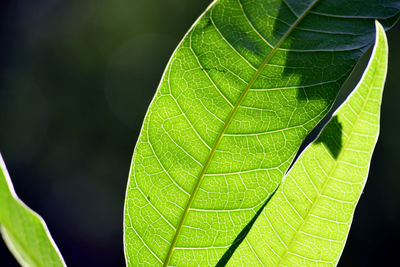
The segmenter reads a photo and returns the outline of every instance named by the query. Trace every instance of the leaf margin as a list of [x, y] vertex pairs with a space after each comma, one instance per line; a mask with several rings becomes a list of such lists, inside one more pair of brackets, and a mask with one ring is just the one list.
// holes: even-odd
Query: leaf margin
[[[15, 202], [21, 209], [25, 213], [29, 215], [34, 221], [33, 223], [38, 225], [44, 233], [50, 245], [50, 249], [54, 252], [58, 261], [57, 263], [50, 266], [66, 266], [65, 261], [59, 249], [51, 235], [46, 223], [42, 217], [34, 211], [21, 200], [16, 193], [11, 179], [1, 153], [0, 154], [0, 179], [4, 178], [5, 184], [7, 187], [9, 196], [11, 200]], [[42, 266], [39, 261], [36, 260], [36, 255], [30, 253], [29, 244], [27, 248], [23, 243], [13, 236], [12, 231], [12, 226], [9, 230], [0, 220], [0, 231], [4, 241], [10, 251], [14, 256], [18, 263], [22, 266], [31, 266], [24, 257], [30, 257], [30, 260], [36, 264], [32, 266]], [[0, 202], [0, 213], [2, 208]], [[22, 252], [18, 251], [22, 248]], [[22, 254], [26, 254], [25, 256]], [[21, 244], [17, 243], [20, 242]]]

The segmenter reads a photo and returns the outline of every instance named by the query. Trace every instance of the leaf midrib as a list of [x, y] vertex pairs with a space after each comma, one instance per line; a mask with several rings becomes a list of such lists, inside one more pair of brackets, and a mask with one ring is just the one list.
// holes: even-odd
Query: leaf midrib
[[183, 226], [188, 213], [206, 172], [215, 152], [221, 141], [237, 110], [241, 105], [247, 94], [249, 90], [253, 85], [265, 67], [275, 54], [279, 48], [281, 44], [285, 41], [290, 34], [303, 19], [310, 11], [320, 0], [314, 0], [304, 12], [297, 19], [294, 23], [288, 30], [281, 38], [261, 64], [246, 87], [243, 91], [227, 118], [217, 138], [212, 147], [205, 163], [200, 173], [188, 200], [185, 206], [185, 208], [175, 232], [174, 236], [165, 259], [163, 266], [168, 266], [170, 260], [176, 245], [177, 239]]

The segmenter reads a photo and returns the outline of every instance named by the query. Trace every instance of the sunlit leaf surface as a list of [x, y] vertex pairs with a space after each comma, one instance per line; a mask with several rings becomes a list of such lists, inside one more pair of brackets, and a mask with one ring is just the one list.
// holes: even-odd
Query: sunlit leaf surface
[[312, 1], [218, 0], [213, 2], [185, 36], [168, 63], [157, 92], [146, 115], [134, 155], [127, 189], [124, 220], [124, 245], [127, 264], [132, 267], [139, 264], [158, 265], [215, 265], [227, 251], [239, 234], [277, 188], [305, 137], [328, 111], [340, 88], [359, 58], [374, 41], [374, 18], [389, 19], [397, 14], [400, 5], [392, 1], [334, 1], [328, 0]]
[[387, 67], [387, 43], [384, 30], [381, 25], [377, 22], [376, 42], [368, 65], [359, 84], [344, 104], [337, 110], [316, 141], [306, 148], [287, 175], [282, 184], [268, 203], [245, 239], [233, 255], [229, 263], [233, 266], [245, 265], [286, 266], [336, 266], [346, 241], [355, 208], [364, 187], [368, 173], [372, 154], [379, 134], [380, 108]]
[[[23, 203], [17, 196], [15, 192], [10, 178], [3, 160], [0, 153], [0, 227], [2, 236], [8, 247], [18, 261], [22, 266], [39, 267], [65, 266], [64, 261], [48, 230], [46, 225], [42, 218]], [[5, 264], [3, 261], [0, 265]]]

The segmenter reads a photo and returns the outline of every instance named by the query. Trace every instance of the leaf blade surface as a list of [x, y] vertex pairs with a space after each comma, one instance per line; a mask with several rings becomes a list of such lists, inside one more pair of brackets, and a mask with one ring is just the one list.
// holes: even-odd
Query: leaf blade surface
[[371, 157], [379, 134], [380, 106], [387, 68], [387, 52], [388, 48], [384, 28], [377, 22], [376, 41], [369, 63], [359, 83], [347, 100], [334, 114], [331, 120], [322, 131], [320, 136], [304, 150], [289, 172], [275, 194], [265, 208], [246, 237], [232, 257], [229, 264], [233, 266], [246, 263], [268, 266], [335, 266], [338, 261], [345, 244], [356, 205], [364, 188], [369, 169]]
[[17, 196], [13, 188], [13, 186], [2, 157], [0, 153], [0, 227], [2, 236], [8, 247], [19, 263], [23, 266], [37, 267], [54, 266], [65, 266], [64, 261], [48, 230], [46, 225], [42, 218], [23, 203]]
[[294, 2], [271, 1], [215, 0], [186, 35], [171, 58], [156, 94], [146, 116], [134, 154], [125, 202], [124, 237], [125, 256], [128, 265], [142, 264], [181, 265], [214, 265], [277, 187], [305, 137], [329, 109], [341, 85], [360, 56], [373, 41], [373, 18], [381, 16], [390, 17], [396, 13], [366, 12], [362, 19], [355, 16], [350, 19], [334, 18], [311, 13], [330, 1], [305, 1], [306, 5], [300, 7]]

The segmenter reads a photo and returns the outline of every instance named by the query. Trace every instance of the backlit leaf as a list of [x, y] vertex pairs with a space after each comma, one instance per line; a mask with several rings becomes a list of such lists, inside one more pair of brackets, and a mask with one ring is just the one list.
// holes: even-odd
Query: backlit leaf
[[160, 265], [215, 265], [226, 252], [279, 185], [305, 137], [328, 111], [343, 83], [359, 58], [374, 41], [374, 20], [378, 18], [390, 22], [399, 11], [399, 3], [394, 1], [318, 0], [311, 1], [279, 0], [218, 0], [213, 2], [185, 36], [171, 57], [156, 94], [149, 108], [135, 149], [126, 196], [124, 220], [124, 244], [127, 266], [135, 266], [139, 264]]
[[3, 160], [0, 153], [0, 227], [2, 236], [8, 247], [18, 261], [22, 266], [39, 267], [65, 266], [64, 261], [48, 230], [46, 225], [42, 218], [23, 203], [17, 196], [15, 192], [10, 178]]
[[379, 134], [380, 108], [383, 89], [387, 68], [387, 53], [388, 48], [385, 33], [381, 25], [377, 22], [376, 42], [368, 65], [357, 87], [344, 104], [337, 110], [316, 141], [306, 148], [287, 175], [278, 190], [267, 204], [245, 239], [233, 255], [229, 263], [233, 266], [245, 265], [282, 266], [336, 266], [346, 241], [356, 205], [364, 188], [369, 169], [371, 157]]

